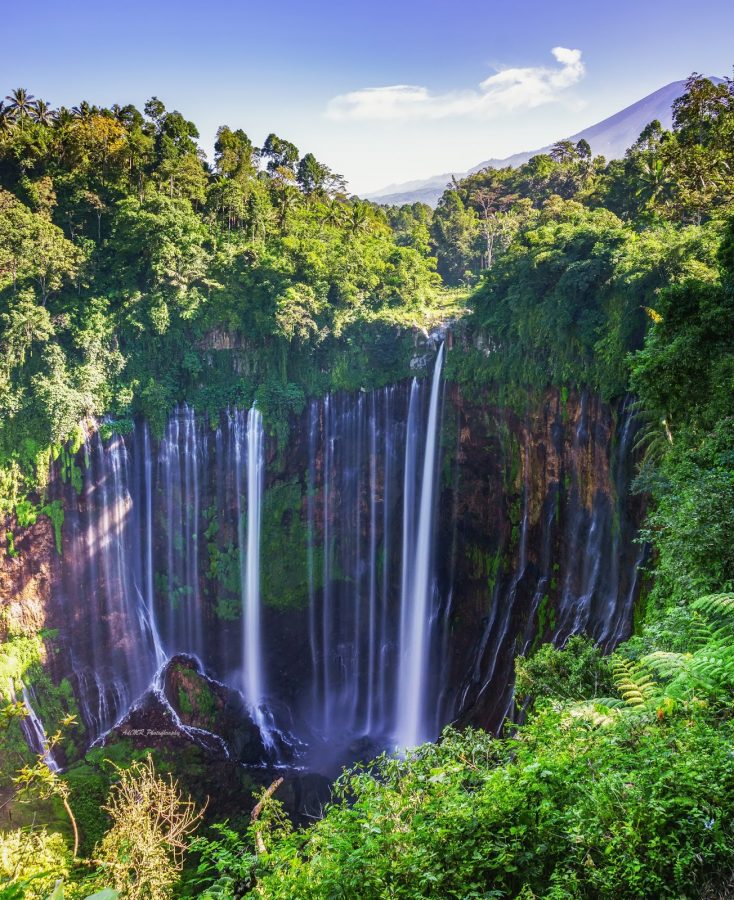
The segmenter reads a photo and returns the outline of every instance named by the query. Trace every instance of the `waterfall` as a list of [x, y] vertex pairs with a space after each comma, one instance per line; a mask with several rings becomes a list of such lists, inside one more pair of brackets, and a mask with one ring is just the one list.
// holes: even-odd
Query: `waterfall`
[[142, 534], [144, 542], [144, 557], [145, 563], [144, 594], [140, 597], [145, 613], [147, 628], [151, 637], [155, 654], [156, 668], [160, 668], [164, 663], [166, 659], [158, 629], [155, 608], [154, 569], [154, 532], [153, 499], [154, 490], [153, 483], [153, 459], [151, 449], [149, 428], [146, 422], [143, 426], [144, 491], [144, 503], [143, 507], [144, 519]]
[[[392, 745], [396, 724], [401, 654], [407, 645], [414, 588], [430, 595], [435, 579], [429, 547], [433, 536], [434, 509], [441, 353], [429, 399], [425, 390], [429, 381], [414, 379], [409, 385], [362, 393], [356, 397], [335, 393], [311, 404], [308, 414], [308, 470], [305, 512], [307, 523], [308, 612], [307, 627], [311, 676], [308, 719], [319, 740], [330, 746], [365, 740], [377, 750]], [[432, 645], [430, 636], [420, 651], [426, 664]], [[424, 548], [419, 561], [415, 551], [420, 539]], [[431, 473], [421, 491], [423, 468]], [[423, 582], [416, 574], [416, 562], [423, 567]], [[435, 612], [429, 602], [424, 610], [429, 617]], [[420, 690], [428, 690], [427, 678]]]
[[[512, 659], [519, 648], [530, 650], [541, 636], [563, 642], [572, 632], [584, 630], [611, 647], [627, 632], [638, 587], [634, 566], [644, 558], [634, 545], [635, 514], [626, 507], [635, 427], [629, 402], [621, 406], [617, 420], [593, 396], [583, 395], [575, 416], [565, 422], [561, 407], [549, 408], [544, 421], [528, 418], [523, 425], [500, 412], [480, 416], [467, 400], [454, 407], [450, 486], [439, 493], [444, 350], [441, 346], [431, 375], [371, 391], [335, 392], [311, 401], [267, 477], [262, 416], [257, 409], [226, 409], [213, 424], [184, 404], [173, 410], [159, 438], [141, 421], [125, 434], [90, 433], [76, 462], [81, 470], [81, 493], [58, 475], [51, 490], [64, 501], [64, 551], [59, 562], [62, 582], [52, 605], [62, 647], [55, 670], [71, 679], [90, 740], [112, 727], [151, 685], [166, 659], [178, 653], [195, 656], [206, 673], [241, 693], [274, 759], [286, 760], [284, 732], [308, 748], [318, 765], [363, 758], [397, 746], [404, 749], [436, 736], [442, 724], [461, 713], [481, 709], [482, 721], [497, 724], [512, 697]], [[452, 548], [444, 555], [435, 551], [440, 534]]]
[[371, 733], [376, 701], [376, 672], [378, 663], [377, 594], [377, 498], [378, 494], [377, 473], [377, 458], [378, 430], [376, 406], [377, 402], [376, 396], [373, 392], [370, 399], [369, 438], [369, 483], [368, 487], [369, 505], [369, 531], [368, 564], [369, 595], [368, 608], [368, 633], [367, 696], [364, 729], [366, 733]]
[[[85, 724], [94, 738], [112, 725], [147, 687], [164, 657], [153, 602], [153, 509], [151, 459], [146, 427], [134, 429], [128, 443], [118, 434], [105, 441], [98, 434], [85, 436], [81, 493], [65, 505], [64, 546], [60, 604], [68, 623], [73, 623], [70, 674], [75, 683]], [[143, 466], [136, 465], [142, 456]]]
[[193, 654], [201, 658], [205, 650], [205, 631], [203, 599], [201, 595], [199, 564], [199, 535], [201, 502], [200, 489], [202, 463], [206, 452], [194, 409], [184, 403], [169, 419], [159, 450], [160, 484], [164, 496], [165, 508], [166, 563], [167, 601], [163, 628], [165, 649], [169, 656], [180, 652]]
[[[426, 716], [426, 691], [431, 631], [431, 623], [436, 611], [432, 607], [433, 578], [432, 559], [433, 555], [435, 482], [437, 464], [439, 391], [444, 348], [442, 343], [436, 360], [432, 381], [421, 484], [417, 534], [413, 547], [412, 538], [413, 525], [411, 518], [408, 499], [413, 491], [407, 480], [414, 478], [415, 433], [410, 427], [406, 443], [405, 524], [403, 546], [403, 589], [401, 593], [401, 630], [397, 712], [395, 738], [399, 748], [413, 747], [429, 738]], [[411, 406], [415, 395], [411, 390]]]
[[253, 405], [247, 417], [246, 440], [247, 503], [247, 520], [246, 533], [240, 512], [239, 536], [243, 632], [243, 652], [244, 694], [249, 708], [267, 743], [272, 743], [264, 702], [263, 648], [261, 638], [260, 563], [262, 508], [262, 498], [264, 482], [264, 433], [261, 413]]
[[[41, 757], [48, 768], [53, 772], [59, 772], [60, 768], [48, 744], [48, 738], [42, 723], [31, 702], [31, 695], [27, 687], [23, 683], [21, 696], [22, 700], [20, 701], [25, 709], [25, 714], [20, 721], [21, 729], [29, 749]], [[18, 701], [12, 678], [9, 683], [9, 697], [14, 703]]]

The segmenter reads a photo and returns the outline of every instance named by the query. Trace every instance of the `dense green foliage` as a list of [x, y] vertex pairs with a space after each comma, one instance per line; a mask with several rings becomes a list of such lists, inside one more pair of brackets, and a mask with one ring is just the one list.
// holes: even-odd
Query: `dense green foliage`
[[[563, 142], [515, 170], [482, 171], [448, 187], [435, 213], [423, 205], [383, 210], [345, 196], [340, 177], [274, 134], [257, 151], [243, 132], [221, 128], [212, 167], [197, 150], [195, 126], [153, 98], [142, 114], [133, 108], [50, 110], [17, 90], [0, 115], [0, 506], [28, 525], [38, 510], [24, 496], [42, 485], [54, 457], [68, 478], [76, 477], [64, 441], [79, 441], [79, 420], [105, 412], [122, 419], [142, 413], [160, 430], [171, 405], [183, 398], [213, 412], [228, 402], [259, 403], [276, 433], [312, 392], [386, 382], [403, 374], [411, 326], [425, 327], [460, 309], [456, 296], [436, 293], [439, 285], [474, 285], [470, 313], [455, 327], [459, 351], [448, 354], [447, 371], [464, 386], [519, 404], [550, 384], [592, 386], [610, 401], [634, 391], [640, 423], [638, 487], [649, 496], [644, 538], [652, 546], [649, 583], [635, 635], [608, 658], [580, 637], [561, 649], [545, 646], [517, 662], [517, 698], [524, 722], [499, 738], [477, 731], [453, 731], [402, 758], [386, 757], [342, 775], [323, 819], [306, 829], [291, 830], [275, 797], [262, 796], [261, 816], [246, 830], [219, 824], [191, 845], [191, 866], [175, 887], [177, 858], [161, 837], [152, 867], [161, 896], [324, 898], [441, 897], [711, 897], [731, 894], [734, 865], [734, 560], [731, 537], [734, 524], [734, 89], [693, 75], [675, 109], [672, 133], [651, 122], [622, 161], [592, 158], [588, 145]], [[101, 887], [110, 872], [125, 891], [136, 880], [130, 859], [144, 856], [121, 812], [114, 835], [99, 808], [111, 780], [97, 776], [91, 806], [78, 797], [90, 763], [65, 777], [91, 836], [82, 851], [102, 864], [87, 883]], [[301, 548], [300, 487], [287, 482], [268, 500], [263, 539]], [[218, 544], [215, 520], [208, 529], [210, 576], [222, 586], [220, 615], [235, 615], [226, 589], [238, 571], [233, 548]], [[0, 661], [17, 685], [41, 657], [38, 639], [13, 635]], [[43, 831], [31, 838], [60, 877], [71, 870], [67, 846]], [[293, 552], [280, 605], [297, 604], [303, 592], [303, 564]], [[20, 876], [0, 871], [18, 897], [37, 869], [26, 866]], [[18, 724], [8, 703], [4, 728], [18, 745]], [[70, 896], [84, 896], [83, 879], [70, 875]]]
[[393, 232], [386, 212], [345, 194], [343, 180], [312, 157], [272, 134], [258, 150], [241, 130], [219, 129], [213, 164], [206, 163], [196, 143], [196, 127], [153, 97], [142, 113], [131, 106], [102, 109], [87, 105], [53, 111], [21, 90], [10, 94], [0, 116], [0, 510], [12, 510], [31, 487], [43, 488], [49, 464], [85, 417], [107, 414], [124, 419], [142, 413], [159, 432], [172, 405], [184, 399], [214, 413], [231, 401], [249, 405], [256, 397], [272, 429], [282, 428], [290, 411], [300, 411], [306, 394], [387, 382], [405, 375], [410, 342], [406, 327], [427, 326], [442, 316], [435, 262], [427, 242], [405, 238], [405, 227]]

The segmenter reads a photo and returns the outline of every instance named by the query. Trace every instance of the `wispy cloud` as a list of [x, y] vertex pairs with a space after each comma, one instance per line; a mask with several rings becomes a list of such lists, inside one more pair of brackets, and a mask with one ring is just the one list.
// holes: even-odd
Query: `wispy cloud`
[[582, 79], [585, 73], [581, 50], [557, 47], [551, 50], [558, 66], [516, 67], [502, 69], [479, 84], [477, 89], [473, 89], [436, 94], [425, 87], [412, 85], [396, 85], [368, 88], [336, 96], [328, 104], [326, 113], [330, 118], [355, 120], [436, 119], [465, 116], [486, 118], [521, 109], [529, 109], [558, 100], [562, 92]]

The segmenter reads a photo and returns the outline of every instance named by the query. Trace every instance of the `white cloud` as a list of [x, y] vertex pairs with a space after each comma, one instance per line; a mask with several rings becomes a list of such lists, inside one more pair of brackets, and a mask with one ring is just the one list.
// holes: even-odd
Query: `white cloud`
[[556, 47], [551, 51], [559, 65], [555, 67], [519, 67], [503, 69], [481, 82], [476, 89], [433, 94], [426, 87], [411, 85], [395, 85], [362, 89], [334, 97], [328, 104], [326, 113], [329, 118], [358, 120], [435, 119], [462, 116], [485, 118], [520, 109], [529, 109], [558, 100], [561, 92], [580, 81], [586, 73], [580, 50]]

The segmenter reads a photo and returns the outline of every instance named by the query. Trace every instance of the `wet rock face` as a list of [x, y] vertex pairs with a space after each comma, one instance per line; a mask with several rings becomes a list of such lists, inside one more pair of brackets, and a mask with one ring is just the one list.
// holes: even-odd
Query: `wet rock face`
[[[125, 717], [99, 742], [103, 746], [123, 744], [131, 751], [153, 751], [156, 759], [179, 780], [181, 787], [201, 804], [207, 802], [210, 818], [234, 818], [247, 817], [255, 804], [258, 790], [267, 786], [284, 772], [270, 768], [269, 757], [257, 727], [251, 718], [239, 694], [206, 675], [196, 659], [179, 654], [168, 662], [159, 679], [160, 687], [151, 689], [135, 702]], [[286, 775], [277, 797], [296, 824], [304, 824], [321, 815], [324, 807], [331, 799], [330, 780], [322, 775], [293, 772]]]
[[613, 409], [586, 392], [566, 394], [551, 390], [527, 416], [491, 406], [490, 397], [467, 397], [454, 385], [445, 417], [445, 452], [452, 460], [451, 476], [445, 480], [441, 507], [454, 513], [440, 517], [440, 544], [445, 550], [439, 576], [442, 591], [451, 592], [451, 639], [446, 661], [444, 700], [447, 717], [495, 729], [511, 712], [514, 658], [545, 639], [563, 643], [571, 633], [584, 632], [609, 649], [629, 634], [638, 586], [635, 571], [644, 551], [633, 542], [642, 514], [641, 500], [629, 497], [635, 426], [628, 401]]
[[220, 737], [210, 732], [195, 733], [183, 727], [175, 712], [160, 693], [149, 691], [136, 701], [123, 719], [108, 733], [99, 740], [100, 746], [108, 746], [123, 740], [127, 742], [136, 750], [151, 750], [160, 752], [164, 757], [186, 754], [193, 750], [210, 764], [227, 762], [229, 758], [228, 747]]
[[11, 530], [14, 535], [14, 555], [0, 550], [0, 640], [7, 632], [29, 634], [35, 633], [48, 625], [52, 609], [51, 599], [54, 585], [59, 576], [59, 559], [55, 546], [53, 526], [47, 517], [41, 515], [33, 525], [20, 530], [12, 520], [1, 523], [3, 531]]

